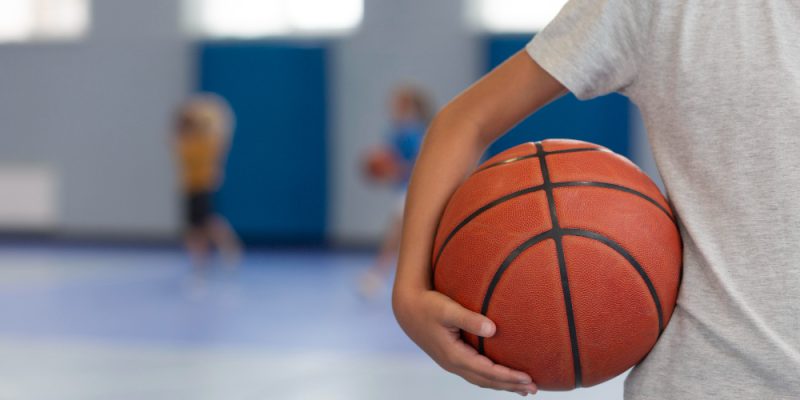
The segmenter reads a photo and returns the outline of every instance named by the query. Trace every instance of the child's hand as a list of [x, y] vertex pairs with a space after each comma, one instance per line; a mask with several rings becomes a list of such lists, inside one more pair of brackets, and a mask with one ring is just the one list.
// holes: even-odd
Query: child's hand
[[473, 384], [486, 388], [515, 392], [521, 395], [535, 394], [537, 389], [528, 375], [522, 372], [513, 370], [493, 362], [488, 358], [478, 353], [473, 347], [461, 340], [461, 330], [483, 337], [490, 337], [494, 335], [496, 328], [493, 322], [484, 316], [466, 309], [445, 295], [432, 290], [424, 290], [405, 293], [395, 290], [394, 308], [397, 319], [410, 338], [444, 369], [461, 377]]

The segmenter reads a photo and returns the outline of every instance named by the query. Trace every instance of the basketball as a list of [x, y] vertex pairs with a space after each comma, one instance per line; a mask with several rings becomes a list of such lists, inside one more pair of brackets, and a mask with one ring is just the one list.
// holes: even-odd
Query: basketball
[[526, 143], [510, 149], [484, 162], [453, 194], [442, 216], [435, 239], [432, 261], [434, 288], [473, 311], [482, 313], [497, 323], [496, 335], [486, 339], [463, 333], [464, 340], [497, 363], [528, 373], [542, 390], [565, 390], [596, 385], [619, 375], [642, 360], [654, 346], [673, 312], [681, 276], [682, 245], [674, 213], [658, 188], [633, 162], [598, 145], [572, 140], [547, 140], [536, 143]]
[[391, 149], [385, 148], [377, 148], [368, 152], [363, 162], [363, 166], [364, 174], [372, 181], [380, 183], [386, 183], [391, 182], [399, 176], [400, 172], [400, 164], [397, 157]]

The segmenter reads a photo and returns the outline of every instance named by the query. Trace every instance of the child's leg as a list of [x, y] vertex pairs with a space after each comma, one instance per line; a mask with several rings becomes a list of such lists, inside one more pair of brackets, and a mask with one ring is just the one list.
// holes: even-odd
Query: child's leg
[[380, 251], [373, 268], [374, 271], [387, 279], [393, 270], [399, 247], [402, 227], [402, 214], [394, 217], [391, 222], [381, 245]]
[[381, 245], [380, 251], [373, 268], [374, 272], [387, 281], [394, 268], [399, 250], [402, 231], [402, 227], [405, 204], [406, 193], [403, 191], [398, 193], [396, 201], [394, 213], [390, 220], [389, 226]]
[[382, 242], [379, 253], [372, 267], [362, 275], [360, 283], [360, 291], [363, 296], [370, 298], [375, 296], [383, 289], [387, 287], [389, 282], [390, 276], [394, 268], [399, 246], [400, 239], [402, 228], [402, 214], [394, 216], [392, 220]]
[[231, 266], [238, 264], [241, 258], [242, 248], [241, 242], [229, 223], [225, 218], [219, 215], [213, 215], [209, 220], [207, 224], [207, 230], [208, 236], [214, 244], [219, 250], [226, 263]]
[[186, 231], [184, 237], [185, 245], [194, 266], [199, 267], [207, 265], [211, 254], [211, 245], [212, 239], [208, 232], [208, 227], [211, 214], [211, 195], [206, 192], [188, 192], [185, 197], [185, 215]]
[[190, 227], [186, 232], [184, 236], [184, 240], [186, 248], [192, 263], [196, 267], [202, 267], [206, 265], [208, 261], [210, 252], [210, 244], [209, 239], [204, 229], [197, 227]]

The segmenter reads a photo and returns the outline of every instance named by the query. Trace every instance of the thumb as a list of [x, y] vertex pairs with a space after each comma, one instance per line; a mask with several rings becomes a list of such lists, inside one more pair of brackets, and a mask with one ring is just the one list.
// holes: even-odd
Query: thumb
[[489, 318], [479, 313], [473, 312], [463, 307], [459, 304], [451, 300], [444, 309], [443, 322], [449, 327], [455, 328], [483, 337], [490, 337], [494, 335], [496, 331], [496, 326]]

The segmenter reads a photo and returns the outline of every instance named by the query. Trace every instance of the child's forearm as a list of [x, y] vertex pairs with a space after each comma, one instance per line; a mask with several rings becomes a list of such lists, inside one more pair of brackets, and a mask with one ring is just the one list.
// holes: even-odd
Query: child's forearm
[[461, 340], [459, 332], [464, 331], [483, 337], [491, 337], [497, 331], [494, 323], [484, 316], [466, 309], [451, 299], [431, 289], [430, 262], [435, 231], [440, 217], [450, 196], [472, 168], [488, 144], [527, 115], [564, 92], [564, 87], [542, 69], [525, 52], [520, 52], [455, 99], [436, 118], [427, 135], [412, 175], [406, 206], [397, 275], [393, 298], [394, 311], [400, 325], [413, 341], [446, 370], [455, 373], [476, 385], [515, 392], [523, 395], [536, 392], [536, 387], [527, 374], [494, 363]]
[[430, 287], [430, 273], [429, 266], [433, 239], [439, 218], [450, 196], [468, 172], [472, 169], [487, 145], [480, 137], [478, 127], [467, 119], [459, 118], [447, 107], [433, 122], [426, 138], [412, 175], [407, 197], [396, 284], [396, 290], [401, 291], [405, 288], [421, 289]]
[[421, 289], [430, 287], [429, 267], [432, 244], [438, 220], [450, 196], [458, 185], [471, 170], [488, 144], [528, 115], [564, 92], [564, 87], [538, 65], [525, 52], [520, 52], [456, 98], [436, 117], [427, 135], [411, 179], [407, 200], [395, 291], [401, 295], [406, 288]]

